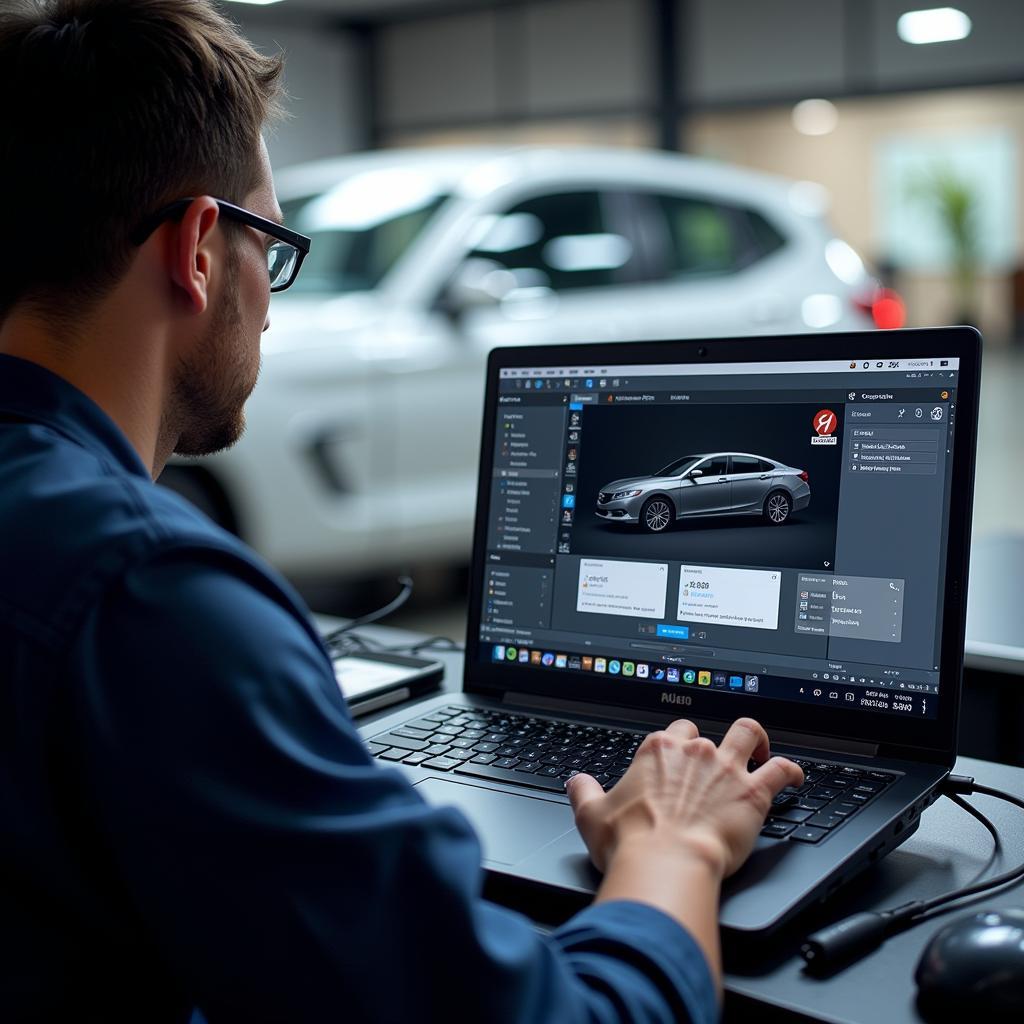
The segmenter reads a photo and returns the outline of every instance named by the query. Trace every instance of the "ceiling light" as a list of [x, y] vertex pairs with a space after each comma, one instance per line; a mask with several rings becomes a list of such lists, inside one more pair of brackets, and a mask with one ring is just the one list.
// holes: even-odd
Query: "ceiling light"
[[965, 38], [970, 34], [972, 27], [971, 19], [964, 12], [952, 7], [944, 7], [907, 12], [900, 17], [897, 24], [897, 32], [901, 40], [910, 44], [919, 45], [960, 40]]
[[794, 128], [802, 134], [814, 136], [826, 135], [834, 130], [838, 121], [838, 111], [834, 104], [824, 99], [807, 99], [796, 104], [792, 111], [792, 120]]
[[254, 5], [267, 5], [279, 2], [282, 0], [228, 0], [228, 2], [239, 3], [244, 3]]

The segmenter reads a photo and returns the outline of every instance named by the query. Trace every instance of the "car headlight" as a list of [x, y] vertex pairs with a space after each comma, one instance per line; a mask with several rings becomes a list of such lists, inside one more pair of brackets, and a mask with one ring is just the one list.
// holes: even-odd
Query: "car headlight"
[[640, 495], [642, 493], [642, 489], [632, 489], [628, 490], [616, 491], [612, 496], [612, 500], [617, 500], [635, 497]]

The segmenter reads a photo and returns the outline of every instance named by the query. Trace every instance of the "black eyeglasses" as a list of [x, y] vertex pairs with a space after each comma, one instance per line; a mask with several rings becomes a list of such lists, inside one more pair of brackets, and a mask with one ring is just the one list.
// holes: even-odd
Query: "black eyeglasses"
[[[310, 238], [226, 201], [215, 199], [222, 215], [252, 227], [274, 238], [267, 251], [268, 265], [272, 292], [281, 292], [293, 284], [305, 257], [309, 251], [311, 242]], [[164, 207], [145, 220], [130, 237], [133, 244], [141, 246], [164, 220], [179, 218], [193, 201], [195, 197], [178, 200]]]

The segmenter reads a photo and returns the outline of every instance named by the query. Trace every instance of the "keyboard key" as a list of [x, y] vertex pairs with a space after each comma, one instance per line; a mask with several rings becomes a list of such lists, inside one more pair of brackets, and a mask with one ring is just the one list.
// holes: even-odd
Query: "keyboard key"
[[426, 747], [425, 752], [432, 756], [438, 756], [446, 753], [450, 748], [447, 743], [436, 743]]
[[434, 731], [441, 725], [445, 723], [446, 717], [441, 715], [433, 714], [410, 722], [404, 727], [409, 727], [429, 730]]
[[859, 782], [853, 789], [854, 792], [864, 793], [873, 795], [873, 794], [881, 791], [884, 787], [880, 782], [872, 780]]
[[473, 749], [479, 753], [490, 753], [498, 749], [498, 744], [489, 742], [481, 742], [474, 745]]
[[485, 734], [483, 730], [476, 728], [468, 728], [463, 731], [462, 738], [477, 739], [482, 738]]
[[816, 827], [804, 824], [796, 827], [791, 834], [791, 838], [797, 841], [808, 843], [816, 843], [829, 834], [826, 829]]
[[515, 768], [516, 771], [530, 773], [539, 771], [544, 766], [541, 762], [534, 760], [529, 761], [521, 759]]
[[456, 773], [497, 781], [511, 782], [519, 785], [555, 791], [564, 791], [564, 783], [561, 779], [498, 768], [493, 765], [480, 765], [469, 762], [456, 768]]
[[429, 758], [431, 756], [424, 752], [418, 752], [410, 754], [402, 760], [404, 764], [416, 766]]
[[840, 768], [838, 774], [852, 778], [859, 778], [863, 776], [862, 770], [846, 766]]
[[845, 799], [852, 803], [861, 804], [865, 804], [871, 799], [874, 794], [868, 794], [857, 792], [852, 792], [845, 795]]
[[425, 739], [431, 735], [433, 730], [429, 729], [425, 730], [411, 727], [410, 725], [393, 730], [393, 735], [416, 739]]
[[462, 762], [457, 759], [443, 756], [431, 758], [423, 763], [423, 767], [428, 767], [444, 771], [448, 771], [460, 765]]
[[841, 802], [829, 806], [829, 813], [844, 818], [848, 817], [860, 809], [859, 805], [847, 802]]
[[806, 810], [815, 811], [819, 810], [827, 805], [827, 801], [815, 799], [807, 797], [800, 797], [796, 803], [795, 807], [802, 810]]
[[388, 743], [368, 742], [367, 747], [371, 755], [375, 755], [389, 748]]
[[512, 756], [506, 756], [500, 758], [494, 762], [496, 768], [503, 769], [513, 769], [520, 763], [520, 759]]
[[556, 778], [560, 778], [563, 770], [560, 766], [554, 765], [544, 765], [536, 774], [536, 775]]
[[392, 747], [381, 752], [376, 756], [380, 759], [388, 761], [402, 761], [409, 753], [409, 751], [401, 748], [396, 748]]
[[771, 815], [773, 819], [796, 823], [802, 823], [811, 817], [815, 812], [808, 810], [802, 810], [795, 808], [773, 808]]
[[474, 749], [474, 742], [472, 738], [459, 737], [452, 739], [451, 744], [452, 748], [465, 749]]
[[793, 831], [795, 827], [793, 823], [778, 821], [768, 821], [761, 830], [760, 835], [773, 838], [783, 838]]
[[819, 786], [810, 791], [809, 796], [814, 799], [819, 799], [829, 801], [840, 795], [840, 791], [836, 789], [832, 789], [827, 787]]
[[487, 753], [480, 753], [472, 758], [472, 762], [486, 765], [492, 763], [497, 759], [495, 754]]
[[866, 778], [881, 782], [886, 786], [895, 780], [896, 776], [891, 774], [877, 771], [867, 771], [865, 774]]
[[437, 732], [441, 734], [445, 734], [453, 736], [461, 735], [464, 730], [460, 727], [448, 724], [440, 727]]
[[826, 829], [832, 829], [846, 819], [842, 816], [828, 812], [819, 812], [807, 820], [807, 824]]
[[421, 739], [406, 738], [395, 733], [392, 733], [378, 738], [378, 742], [384, 743], [391, 747], [399, 747], [409, 751], [420, 751], [427, 748], [428, 743]]
[[458, 760], [467, 760], [473, 757], [476, 753], [471, 749], [466, 749], [454, 747], [442, 756]]

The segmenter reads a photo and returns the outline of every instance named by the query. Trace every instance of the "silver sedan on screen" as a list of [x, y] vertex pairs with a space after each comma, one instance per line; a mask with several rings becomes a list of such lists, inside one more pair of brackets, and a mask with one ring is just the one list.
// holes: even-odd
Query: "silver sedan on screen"
[[808, 472], [762, 456], [746, 453], [720, 452], [683, 456], [653, 474], [612, 480], [599, 491], [596, 514], [605, 521], [639, 525], [648, 532], [662, 532], [678, 519], [730, 515], [762, 516], [769, 525], [784, 525], [793, 513], [807, 507], [811, 501]]

